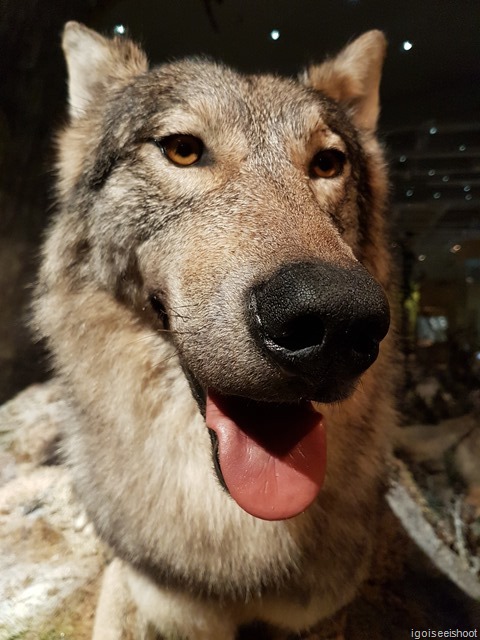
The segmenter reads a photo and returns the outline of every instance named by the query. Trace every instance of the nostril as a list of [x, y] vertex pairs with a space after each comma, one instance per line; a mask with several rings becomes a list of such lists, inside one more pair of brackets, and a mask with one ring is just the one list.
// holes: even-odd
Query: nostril
[[367, 356], [373, 355], [375, 358], [378, 351], [380, 341], [384, 338], [388, 329], [388, 325], [387, 318], [382, 315], [378, 317], [360, 320], [354, 323], [350, 328], [348, 332], [349, 336], [349, 342], [351, 350], [358, 355]]
[[268, 335], [271, 341], [286, 350], [294, 353], [308, 348], [312, 348], [321, 345], [325, 336], [325, 328], [322, 322], [316, 314], [306, 314], [301, 316], [293, 318], [286, 322], [280, 331]]
[[377, 358], [379, 353], [379, 341], [371, 336], [356, 336], [347, 343], [347, 347], [344, 352], [345, 363], [348, 363], [349, 371], [360, 374], [373, 364]]
[[364, 335], [356, 336], [350, 341], [351, 348], [354, 353], [361, 355], [369, 355], [378, 350], [379, 341], [372, 337]]

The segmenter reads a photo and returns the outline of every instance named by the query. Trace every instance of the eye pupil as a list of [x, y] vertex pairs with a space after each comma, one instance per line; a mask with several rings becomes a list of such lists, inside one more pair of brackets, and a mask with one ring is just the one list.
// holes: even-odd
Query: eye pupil
[[332, 178], [336, 177], [342, 173], [346, 161], [346, 157], [341, 151], [334, 149], [326, 149], [317, 153], [314, 157], [311, 164], [311, 173], [313, 178]]
[[187, 157], [193, 153], [192, 146], [187, 143], [183, 142], [180, 141], [176, 149], [176, 153], [181, 156], [183, 157]]
[[331, 158], [327, 156], [320, 156], [320, 157], [317, 161], [317, 166], [318, 166], [320, 170], [328, 172], [334, 168], [334, 164], [333, 163], [332, 158]]
[[192, 165], [199, 161], [203, 152], [203, 145], [202, 141], [194, 136], [186, 134], [176, 134], [154, 141], [161, 149], [168, 160], [177, 166], [184, 167]]

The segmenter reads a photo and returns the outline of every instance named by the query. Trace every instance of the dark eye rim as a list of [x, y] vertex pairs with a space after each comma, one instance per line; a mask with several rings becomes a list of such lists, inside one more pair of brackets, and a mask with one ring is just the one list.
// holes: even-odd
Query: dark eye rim
[[[331, 180], [343, 174], [347, 160], [346, 154], [341, 150], [334, 148], [326, 148], [318, 151], [313, 156], [309, 166], [309, 173], [312, 178], [317, 180], [324, 179]], [[317, 158], [323, 154], [327, 154], [333, 158], [338, 170], [332, 176], [321, 176], [315, 173], [314, 165]]]
[[[203, 142], [199, 137], [192, 134], [184, 133], [177, 133], [157, 138], [153, 138], [152, 141], [160, 150], [166, 159], [171, 163], [180, 168], [188, 168], [197, 164], [201, 159], [204, 153], [205, 147]], [[184, 165], [177, 163], [169, 157], [167, 147], [168, 143], [176, 139], [180, 139], [181, 138], [186, 138], [195, 141], [199, 148], [198, 157], [195, 161], [190, 164]]]

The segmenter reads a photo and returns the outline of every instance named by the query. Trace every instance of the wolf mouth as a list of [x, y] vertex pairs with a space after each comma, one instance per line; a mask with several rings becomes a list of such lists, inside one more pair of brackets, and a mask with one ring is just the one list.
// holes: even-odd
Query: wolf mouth
[[220, 483], [243, 510], [256, 517], [267, 520], [281, 520], [299, 515], [314, 501], [323, 486], [326, 466], [326, 440], [323, 416], [315, 410], [311, 402], [303, 401], [296, 403], [273, 403], [232, 395], [223, 395], [209, 388], [204, 389], [189, 370], [184, 370], [194, 396], [203, 415], [210, 435], [214, 467]]
[[[282, 264], [274, 272], [245, 288], [243, 298], [245, 329], [261, 362], [225, 381], [220, 368], [226, 362], [220, 358], [215, 368], [196, 377], [193, 366], [195, 355], [187, 358], [181, 343], [177, 346], [183, 369], [210, 433], [213, 461], [219, 480], [239, 506], [253, 516], [270, 521], [296, 517], [314, 501], [323, 485], [326, 467], [326, 439], [323, 416], [314, 409], [313, 401], [324, 403], [340, 402], [351, 396], [362, 373], [370, 367], [378, 356], [380, 342], [388, 331], [390, 316], [388, 301], [382, 288], [363, 267], [355, 263], [347, 267], [317, 260]], [[165, 306], [159, 305], [160, 297], [150, 300], [158, 315], [168, 322]], [[252, 384], [252, 370], [257, 378]]]

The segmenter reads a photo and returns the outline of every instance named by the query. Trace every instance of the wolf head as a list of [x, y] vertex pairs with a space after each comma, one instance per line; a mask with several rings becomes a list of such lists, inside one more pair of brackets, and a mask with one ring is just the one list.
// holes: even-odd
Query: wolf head
[[[374, 363], [389, 323], [388, 305], [382, 286], [388, 283], [388, 261], [383, 230], [386, 184], [381, 151], [374, 135], [379, 109], [379, 83], [386, 42], [379, 31], [368, 32], [346, 47], [337, 57], [309, 68], [296, 80], [264, 75], [243, 75], [209, 60], [196, 58], [170, 63], [149, 70], [145, 56], [129, 39], [109, 40], [76, 23], [68, 23], [62, 40], [69, 71], [70, 122], [59, 138], [59, 221], [49, 243], [42, 279], [48, 289], [61, 279], [70, 290], [101, 290], [172, 347], [211, 430], [215, 451], [220, 438], [220, 476], [227, 474], [238, 488], [237, 454], [241, 444], [231, 441], [222, 426], [229, 421], [242, 437], [264, 449], [299, 453], [294, 469], [307, 448], [308, 477], [314, 460], [324, 459], [324, 437], [309, 402], [337, 403], [351, 396], [361, 375]], [[323, 462], [311, 478], [316, 492], [325, 472]], [[278, 423], [287, 437], [279, 443]], [[50, 332], [45, 315], [44, 334]]]
[[[186, 367], [203, 387], [212, 386], [223, 392], [275, 400], [304, 395], [320, 401], [338, 400], [349, 394], [357, 377], [374, 359], [376, 346], [385, 333], [384, 300], [360, 265], [372, 242], [368, 230], [376, 221], [379, 194], [371, 183], [372, 137], [378, 114], [378, 88], [385, 43], [380, 32], [368, 32], [344, 50], [336, 59], [305, 71], [301, 82], [264, 76], [245, 77], [215, 63], [198, 59], [174, 63], [148, 71], [145, 56], [132, 42], [118, 38], [110, 41], [72, 22], [66, 27], [63, 44], [68, 62], [71, 124], [62, 137], [60, 171], [61, 199], [84, 220], [89, 251], [84, 250], [81, 270], [96, 283], [142, 307], [152, 303], [171, 335]], [[293, 307], [279, 316], [271, 311], [279, 299]], [[304, 301], [307, 296], [323, 297], [320, 310]], [[305, 366], [298, 352], [312, 347]], [[346, 290], [360, 289], [356, 300]], [[301, 374], [285, 377], [283, 368]], [[357, 308], [363, 295], [365, 309]], [[323, 353], [316, 347], [324, 340]]]

